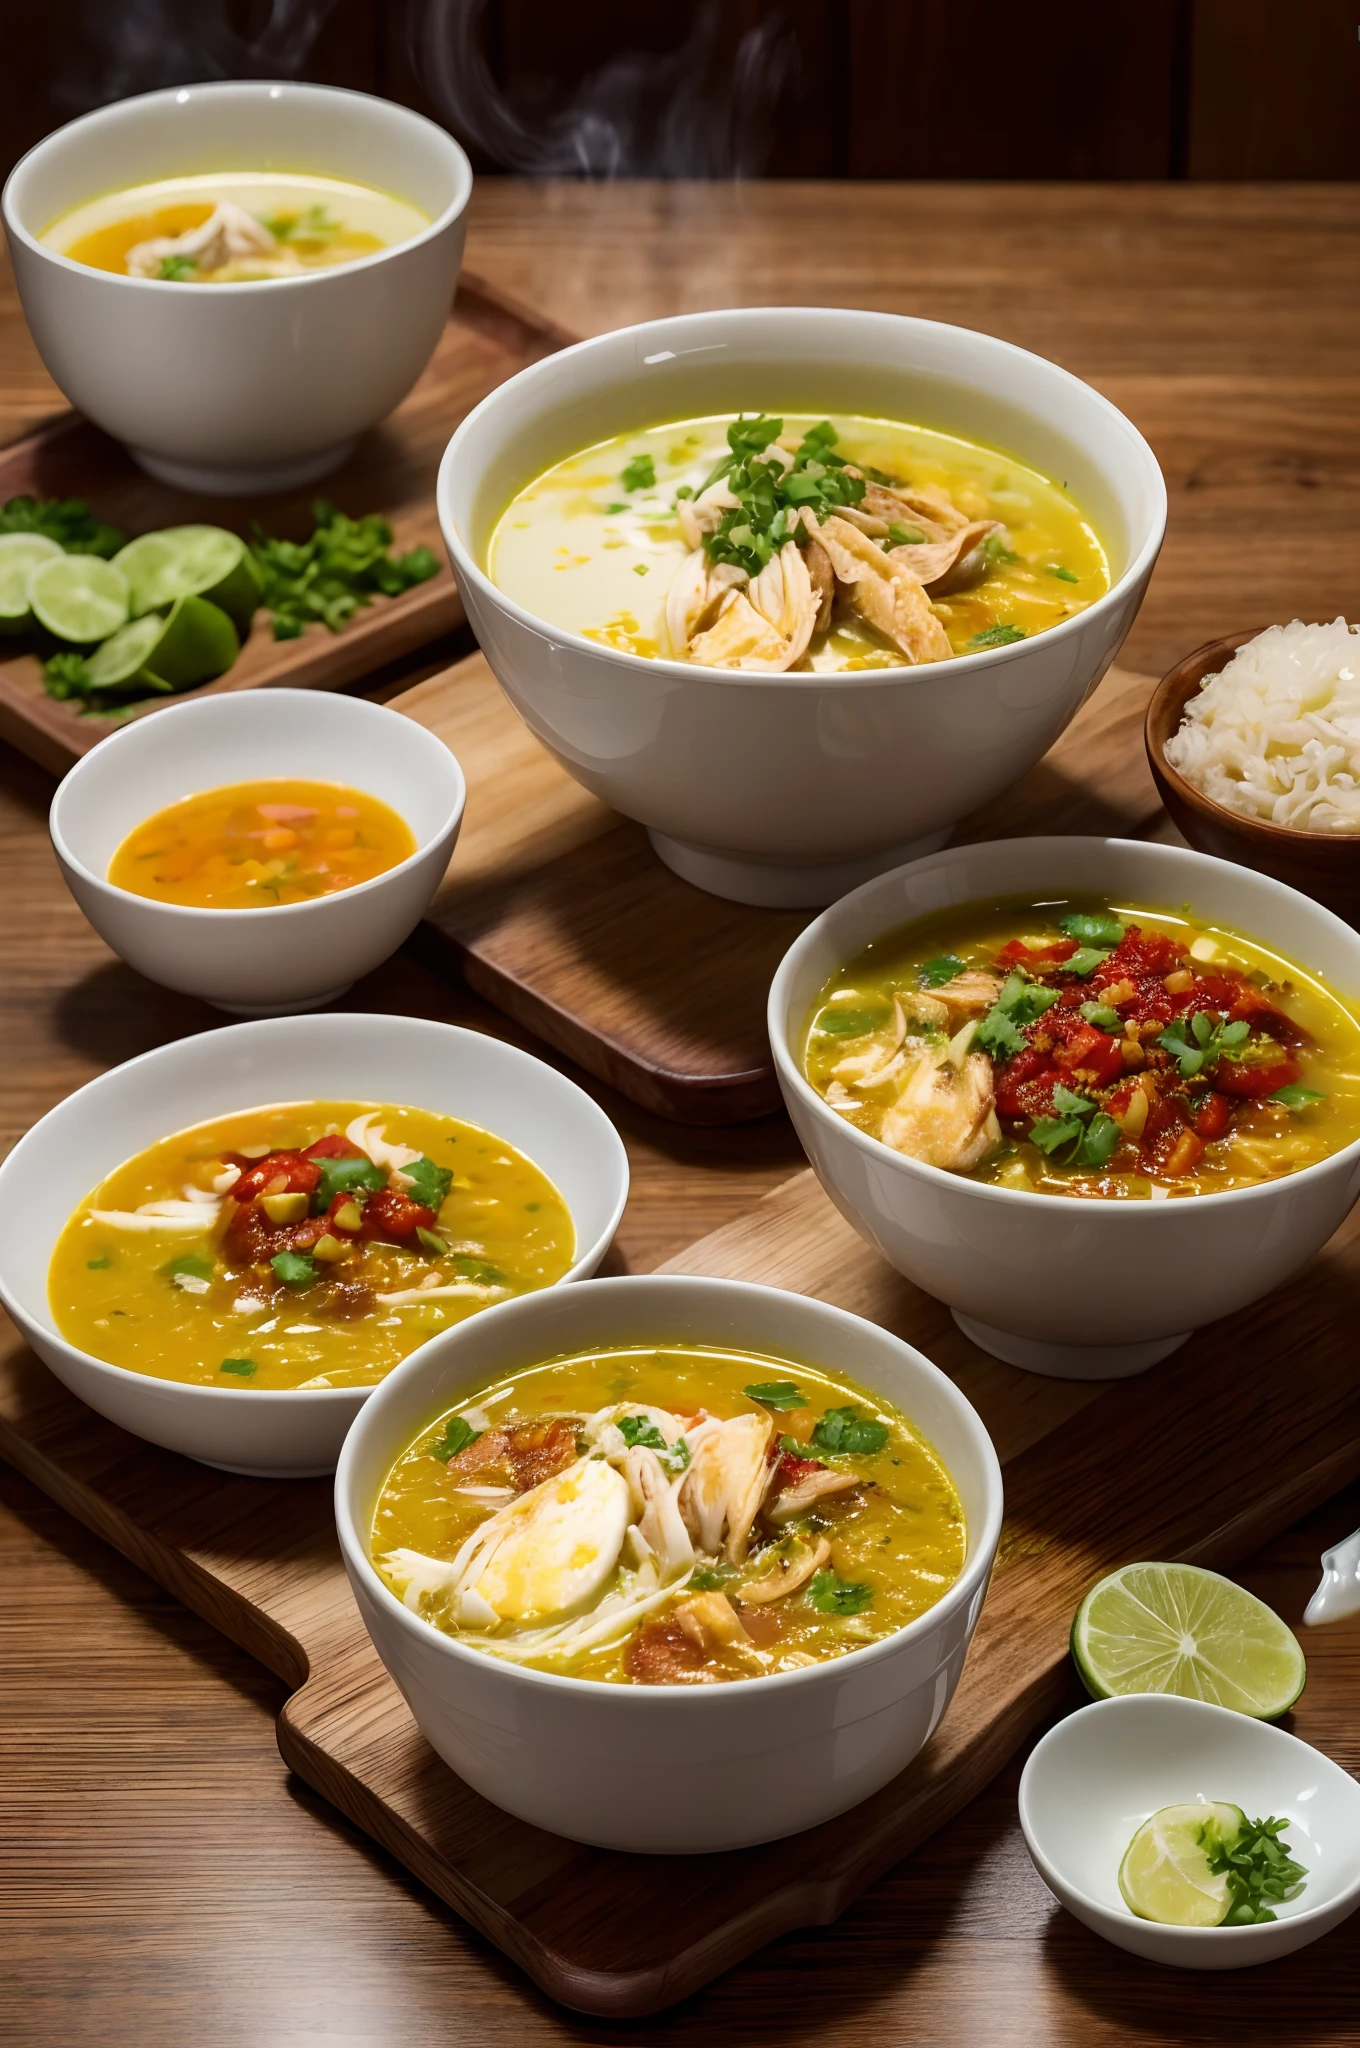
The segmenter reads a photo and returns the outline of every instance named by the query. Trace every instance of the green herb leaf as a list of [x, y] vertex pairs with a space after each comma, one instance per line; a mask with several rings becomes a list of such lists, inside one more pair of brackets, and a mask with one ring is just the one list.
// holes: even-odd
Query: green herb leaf
[[717, 1590], [726, 1582], [719, 1572], [708, 1567], [699, 1567], [692, 1572], [689, 1582], [691, 1590]]
[[764, 459], [764, 452], [783, 430], [783, 420], [763, 415], [734, 421], [728, 428], [729, 455], [716, 465], [701, 490], [722, 477], [738, 503], [722, 513], [717, 531], [705, 537], [704, 548], [711, 561], [733, 563], [756, 575], [793, 531], [789, 514], [806, 506], [818, 521], [838, 507], [860, 503], [865, 491], [864, 475], [850, 475], [844, 459], [834, 452], [837, 435], [828, 421], [808, 430], [788, 466], [778, 459]]
[[981, 1020], [974, 1035], [973, 1044], [990, 1055], [996, 1061], [1016, 1055], [1024, 1049], [1027, 1042], [1020, 1030], [998, 1003]]
[[851, 1405], [827, 1410], [818, 1422], [811, 1435], [811, 1446], [826, 1455], [865, 1456], [873, 1455], [882, 1450], [888, 1439], [889, 1431], [885, 1424], [863, 1416]]
[[1308, 1870], [1281, 1845], [1279, 1837], [1292, 1823], [1287, 1819], [1270, 1818], [1247, 1822], [1232, 1842], [1206, 1830], [1204, 1845], [1211, 1873], [1226, 1876], [1230, 1906], [1223, 1925], [1259, 1924], [1276, 1920], [1274, 1906], [1297, 1897], [1305, 1888]]
[[416, 1233], [417, 1241], [427, 1253], [436, 1258], [444, 1257], [448, 1250], [448, 1246], [444, 1239], [422, 1226], [418, 1226]]
[[1125, 936], [1125, 925], [1110, 914], [1073, 913], [1066, 914], [1058, 920], [1058, 928], [1065, 935], [1084, 945], [1112, 948], [1118, 945]]
[[121, 530], [96, 519], [85, 499], [39, 500], [27, 495], [10, 498], [0, 509], [0, 533], [35, 532], [56, 540], [66, 552], [111, 557], [123, 546], [126, 536]]
[[919, 981], [924, 988], [931, 989], [944, 986], [964, 971], [965, 963], [958, 955], [946, 954], [931, 959], [920, 965], [917, 971]]
[[926, 542], [927, 536], [922, 530], [895, 522], [888, 523], [887, 539], [893, 547], [905, 545], [918, 545]]
[[313, 1195], [311, 1205], [314, 1213], [322, 1214], [329, 1208], [337, 1194], [373, 1191], [387, 1187], [388, 1175], [365, 1155], [351, 1157], [320, 1158], [315, 1161], [321, 1176]]
[[1095, 968], [1109, 957], [1108, 950], [1094, 947], [1079, 947], [1075, 953], [1060, 963], [1060, 971], [1067, 974], [1073, 974], [1080, 978], [1088, 978]]
[[86, 1264], [88, 1270], [101, 1270], [108, 1269], [112, 1263], [111, 1257], [107, 1254], [93, 1259], [87, 1260]]
[[807, 1596], [812, 1606], [819, 1612], [829, 1615], [851, 1616], [859, 1614], [872, 1604], [875, 1590], [869, 1584], [850, 1582], [842, 1579], [833, 1571], [825, 1569], [814, 1574], [807, 1588]]
[[375, 514], [352, 520], [324, 498], [313, 502], [313, 533], [305, 543], [270, 537], [256, 522], [250, 551], [262, 584], [262, 603], [272, 614], [275, 639], [297, 638], [309, 624], [320, 623], [335, 633], [343, 630], [358, 609], [369, 604], [375, 594], [395, 597], [438, 572], [439, 564], [431, 550], [422, 546], [396, 559], [389, 553], [393, 533], [385, 520]]
[[1034, 1120], [1029, 1133], [1030, 1140], [1047, 1155], [1055, 1153], [1082, 1136], [1084, 1126], [1078, 1118], [1072, 1117], [1059, 1118], [1045, 1117]]
[[616, 515], [633, 509], [624, 501], [616, 501], [608, 504], [603, 508], [606, 515]]
[[796, 1384], [790, 1381], [773, 1381], [747, 1385], [743, 1390], [747, 1397], [770, 1409], [779, 1411], [802, 1408], [810, 1405], [807, 1398]]
[[1097, 1113], [1084, 1128], [1076, 1153], [1076, 1164], [1083, 1167], [1100, 1168], [1108, 1163], [1120, 1141], [1121, 1135], [1120, 1127], [1112, 1117], [1103, 1111]]
[[888, 1012], [857, 1009], [835, 1009], [827, 1008], [818, 1015], [814, 1027], [819, 1033], [836, 1037], [854, 1037], [866, 1035], [876, 1029], [886, 1021]]
[[798, 1439], [786, 1434], [781, 1434], [777, 1441], [781, 1451], [797, 1459], [807, 1460], [809, 1456], [810, 1445]]
[[507, 1277], [503, 1270], [481, 1258], [460, 1254], [453, 1257], [452, 1264], [457, 1277], [485, 1286], [502, 1286], [507, 1284]]
[[1122, 1030], [1122, 1021], [1118, 1012], [1108, 1005], [1092, 1001], [1079, 1005], [1079, 1014], [1088, 1022], [1110, 1033], [1114, 1033]]
[[974, 635], [967, 644], [971, 648], [981, 649], [998, 647], [1021, 641], [1027, 637], [1026, 633], [1017, 626], [1007, 623], [998, 623]]
[[90, 689], [89, 674], [85, 658], [77, 653], [69, 650], [60, 652], [48, 658], [44, 664], [44, 685], [48, 695], [60, 701], [88, 694]]
[[163, 258], [160, 262], [157, 273], [159, 280], [180, 282], [194, 279], [198, 267], [193, 260], [183, 256], [176, 255]]
[[1084, 1117], [1092, 1114], [1096, 1107], [1095, 1102], [1069, 1089], [1059, 1082], [1053, 1089], [1053, 1104], [1056, 1111], [1063, 1115]]
[[476, 1441], [484, 1432], [476, 1430], [459, 1414], [446, 1419], [442, 1434], [426, 1447], [427, 1453], [445, 1463]]
[[1002, 564], [1015, 562], [1018, 558], [1016, 552], [1009, 547], [1001, 532], [995, 531], [985, 538], [981, 544], [980, 551], [990, 562]]
[[1326, 1093], [1308, 1087], [1300, 1083], [1290, 1083], [1273, 1092], [1268, 1099], [1281, 1104], [1291, 1111], [1300, 1110], [1327, 1099]]
[[1185, 1018], [1173, 1019], [1157, 1040], [1157, 1044], [1176, 1059], [1182, 1078], [1191, 1078], [1223, 1057], [1233, 1057], [1249, 1036], [1249, 1025], [1241, 1020], [1230, 1023], [1219, 1014], [1200, 1010], [1190, 1016], [1188, 1030]]
[[642, 453], [629, 460], [620, 477], [621, 486], [627, 493], [655, 487], [656, 481], [654, 457], [649, 453]]
[[1075, 584], [1081, 580], [1076, 573], [1062, 565], [1051, 565], [1048, 570], [1049, 575], [1068, 583]]
[[1015, 972], [1008, 977], [997, 999], [997, 1005], [1013, 1022], [1021, 1025], [1034, 1021], [1058, 1000], [1058, 992], [1029, 981], [1023, 973]]
[[452, 1170], [438, 1166], [427, 1157], [422, 1156], [399, 1169], [408, 1184], [405, 1191], [409, 1199], [429, 1208], [437, 1214], [447, 1196], [453, 1177]]
[[628, 1447], [639, 1446], [661, 1450], [667, 1449], [666, 1440], [657, 1425], [647, 1416], [638, 1414], [619, 1417], [616, 1424]]
[[160, 1268], [161, 1273], [170, 1278], [180, 1275], [210, 1280], [215, 1270], [213, 1261], [202, 1253], [192, 1252], [175, 1258]]
[[242, 1377], [251, 1377], [257, 1369], [256, 1363], [252, 1360], [243, 1358], [227, 1358], [222, 1361], [219, 1370], [223, 1372]]
[[317, 1265], [309, 1254], [290, 1251], [283, 1251], [273, 1256], [270, 1262], [272, 1269], [280, 1281], [287, 1286], [302, 1289], [312, 1284], [320, 1277]]

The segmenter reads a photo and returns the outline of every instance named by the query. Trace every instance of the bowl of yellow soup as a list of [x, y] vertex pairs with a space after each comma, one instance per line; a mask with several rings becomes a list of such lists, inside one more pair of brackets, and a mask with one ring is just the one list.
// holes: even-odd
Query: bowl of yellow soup
[[781, 1091], [806, 1152], [836, 1206], [901, 1273], [948, 1304], [965, 1335], [1010, 1364], [1060, 1377], [1103, 1378], [1139, 1373], [1185, 1344], [1196, 1328], [1260, 1299], [1320, 1250], [1360, 1195], [1360, 935], [1323, 907], [1263, 875], [1184, 849], [1121, 840], [1036, 838], [950, 849], [868, 883], [816, 919], [788, 951], [772, 983], [767, 1017]]
[[223, 695], [166, 708], [107, 737], [66, 775], [51, 806], [51, 837], [67, 884], [93, 926], [123, 959], [149, 978], [238, 1014], [259, 1016], [318, 1007], [389, 958], [418, 922], [445, 873], [461, 824], [466, 792], [461, 767], [444, 743], [416, 722], [365, 700], [322, 692], [276, 689]]
[[38, 1122], [0, 1166], [0, 1201], [10, 1222], [0, 1260], [0, 1299], [43, 1361], [81, 1400], [139, 1437], [223, 1469], [290, 1478], [330, 1471], [351, 1420], [388, 1371], [440, 1332], [518, 1296], [590, 1275], [608, 1247], [628, 1193], [627, 1155], [609, 1120], [577, 1086], [529, 1054], [478, 1033], [419, 1018], [337, 1015], [266, 1020], [201, 1034], [146, 1054], [86, 1085]]
[[158, 478], [185, 489], [232, 494], [293, 488], [321, 477], [344, 461], [359, 434], [391, 412], [424, 369], [447, 319], [462, 252], [472, 171], [457, 142], [425, 117], [378, 98], [315, 84], [240, 81], [177, 87], [104, 106], [48, 136], [22, 159], [4, 188], [3, 214], [23, 309], [45, 365], [69, 398]]
[[472, 1787], [524, 1820], [577, 1840], [644, 1854], [715, 1852], [795, 1833], [871, 1798], [918, 1753], [948, 1707], [981, 1609], [1000, 1530], [1003, 1485], [994, 1449], [978, 1415], [950, 1381], [907, 1343], [852, 1314], [800, 1295], [718, 1279], [647, 1276], [601, 1281], [507, 1304], [431, 1344], [390, 1375], [348, 1441], [336, 1478], [337, 1523], [350, 1580], [370, 1635], [433, 1747]]
[[1112, 660], [1137, 610], [1163, 535], [1166, 491], [1155, 459], [1136, 429], [1101, 396], [1055, 365], [985, 334], [885, 314], [822, 308], [765, 308], [695, 314], [604, 335], [531, 367], [495, 390], [457, 430], [440, 468], [439, 515], [470, 618], [499, 682], [538, 737], [591, 792], [647, 827], [659, 857], [691, 883], [743, 902], [820, 906], [872, 875], [941, 844], [954, 823], [1030, 767], [1061, 732]]

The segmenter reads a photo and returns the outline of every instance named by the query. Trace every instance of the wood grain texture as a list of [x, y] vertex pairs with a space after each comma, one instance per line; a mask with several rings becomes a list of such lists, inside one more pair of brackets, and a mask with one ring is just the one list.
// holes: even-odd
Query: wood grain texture
[[1343, 1232], [1316, 1269], [1249, 1315], [1216, 1327], [1148, 1376], [1107, 1387], [1027, 1376], [976, 1351], [942, 1307], [904, 1281], [854, 1234], [807, 1173], [664, 1268], [777, 1284], [849, 1307], [924, 1347], [978, 1406], [1005, 1466], [1007, 1510], [992, 1588], [953, 1706], [920, 1759], [872, 1800], [825, 1826], [764, 1848], [708, 1858], [635, 1858], [581, 1848], [514, 1821], [471, 1792], [428, 1750], [357, 1620], [334, 1541], [328, 1485], [240, 1481], [148, 1448], [90, 1414], [16, 1345], [0, 1363], [0, 1450], [27, 1477], [296, 1689], [279, 1716], [279, 1748], [291, 1767], [566, 2006], [610, 2017], [635, 2017], [669, 2007], [772, 1937], [836, 1918], [870, 1881], [960, 1811], [1063, 1697], [1070, 1615], [1095, 1577], [1136, 1555], [1230, 1565], [1360, 1472], [1360, 1387], [1344, 1369], [1345, 1330], [1360, 1298], [1360, 1228]]
[[333, 476], [308, 489], [250, 499], [215, 499], [179, 491], [141, 472], [121, 445], [70, 413], [7, 449], [0, 459], [0, 502], [17, 495], [87, 498], [100, 516], [132, 535], [183, 522], [209, 522], [247, 534], [256, 519], [281, 537], [299, 539], [310, 533], [312, 500], [321, 493], [353, 516], [375, 512], [389, 520], [397, 554], [422, 544], [436, 554], [438, 574], [395, 598], [376, 596], [339, 635], [316, 623], [295, 640], [275, 641], [267, 613], [258, 611], [238, 660], [222, 678], [168, 699], [146, 699], [119, 717], [91, 716], [45, 693], [39, 655], [26, 649], [0, 662], [0, 736], [52, 772], [61, 774], [111, 730], [173, 702], [270, 685], [339, 689], [450, 634], [465, 618], [439, 529], [432, 495], [439, 461], [456, 423], [496, 384], [563, 343], [562, 331], [498, 299], [474, 278], [463, 278], [451, 318], [429, 365], [400, 407], [378, 428], [363, 436], [354, 456]]

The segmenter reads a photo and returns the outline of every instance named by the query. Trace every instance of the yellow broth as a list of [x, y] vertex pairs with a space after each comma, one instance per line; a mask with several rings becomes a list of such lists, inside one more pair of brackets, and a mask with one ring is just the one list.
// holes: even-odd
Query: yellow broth
[[[619, 1639], [577, 1651], [570, 1645], [519, 1653], [519, 1661], [581, 1677], [622, 1683], [689, 1682], [757, 1676], [823, 1661], [887, 1637], [933, 1607], [958, 1577], [967, 1553], [964, 1515], [955, 1487], [937, 1454], [899, 1410], [851, 1380], [798, 1360], [664, 1343], [559, 1357], [499, 1379], [432, 1421], [395, 1463], [382, 1489], [374, 1520], [371, 1554], [390, 1586], [431, 1623], [474, 1647], [516, 1655], [516, 1635], [569, 1614], [593, 1614], [599, 1599], [563, 1608], [551, 1561], [540, 1559], [537, 1601], [515, 1626], [461, 1627], [446, 1589], [415, 1590], [399, 1552], [447, 1563], [502, 1504], [459, 1489], [497, 1481], [527, 1503], [546, 1466], [567, 1467], [567, 1481], [604, 1455], [608, 1435], [587, 1439], [602, 1413], [665, 1412], [699, 1441], [700, 1417], [753, 1417], [805, 1455], [795, 1464], [775, 1451], [776, 1480], [819, 1468], [860, 1482], [778, 1522], [769, 1519], [780, 1492], [767, 1493], [746, 1554], [739, 1562], [696, 1546], [693, 1572]], [[709, 1644], [697, 1660], [676, 1631], [676, 1617], [696, 1595], [719, 1595], [741, 1625], [732, 1645]], [[848, 1410], [873, 1428], [882, 1448], [838, 1455], [817, 1446], [827, 1412]], [[821, 1541], [829, 1551], [824, 1570], [779, 1599], [743, 1601], [742, 1589], [764, 1587]], [[511, 1467], [491, 1457], [507, 1431], [530, 1441], [555, 1421], [563, 1438], [557, 1456]], [[625, 1557], [603, 1583], [602, 1599], [629, 1585], [631, 1568]], [[745, 1390], [782, 1385], [797, 1400], [777, 1408]], [[450, 1427], [461, 1437], [483, 1432], [453, 1457], [449, 1455]], [[674, 1637], [684, 1654], [673, 1675], [665, 1661]], [[670, 1475], [681, 1489], [693, 1464]]]
[[[1239, 932], [1177, 912], [1075, 897], [1034, 903], [1009, 900], [954, 909], [882, 938], [825, 983], [807, 1030], [802, 1054], [808, 1080], [848, 1122], [909, 1155], [1002, 1188], [1081, 1197], [1163, 1199], [1249, 1187], [1298, 1171], [1360, 1139], [1360, 1027], [1346, 1002], [1319, 977]], [[990, 1099], [992, 1129], [978, 1119]]]
[[[420, 1343], [490, 1304], [556, 1282], [575, 1257], [574, 1223], [559, 1192], [533, 1162], [491, 1132], [454, 1118], [407, 1106], [318, 1101], [267, 1106], [219, 1118], [165, 1138], [120, 1166], [78, 1207], [58, 1238], [49, 1273], [49, 1302], [62, 1335], [88, 1353], [125, 1369], [199, 1385], [272, 1389], [374, 1384]], [[317, 1272], [285, 1279], [272, 1263], [293, 1239], [317, 1235], [310, 1197], [291, 1221], [262, 1217], [256, 1197], [248, 1220], [231, 1195], [201, 1204], [205, 1221], [165, 1219], [152, 1227], [98, 1220], [96, 1213], [128, 1216], [147, 1203], [185, 1202], [187, 1189], [209, 1195], [234, 1158], [244, 1170], [342, 1131], [369, 1112], [385, 1143], [408, 1147], [450, 1177], [423, 1241], [383, 1241], [363, 1235], [362, 1218], [375, 1192], [389, 1193], [389, 1175], [374, 1165], [357, 1197], [360, 1227], [326, 1226], [337, 1255], [302, 1253]], [[253, 1219], [268, 1242], [239, 1244], [237, 1233]], [[297, 1206], [283, 1194], [281, 1215]]]
[[356, 788], [298, 778], [273, 778], [209, 789], [160, 810], [134, 828], [117, 849], [108, 868], [108, 881], [125, 890], [163, 902], [203, 908], [246, 909], [307, 901], [357, 885], [398, 865], [416, 850], [415, 838], [406, 822], [386, 804]]
[[[731, 414], [668, 423], [594, 445], [547, 470], [517, 495], [496, 526], [488, 553], [488, 573], [508, 596], [541, 618], [621, 650], [650, 658], [674, 658], [665, 618], [666, 591], [689, 552], [675, 515], [677, 490], [697, 491], [726, 451]], [[954, 653], [965, 652], [980, 634], [1010, 628], [1015, 638], [1033, 635], [1084, 609], [1109, 588], [1109, 570], [1100, 540], [1063, 486], [986, 445], [906, 423], [839, 413], [832, 416], [839, 454], [915, 491], [940, 492], [967, 519], [1001, 521], [984, 578], [973, 587], [931, 600]], [[795, 669], [833, 671], [899, 666], [903, 656], [867, 624], [838, 614], [831, 630], [815, 637]], [[655, 485], [625, 488], [629, 464], [650, 458]], [[795, 435], [817, 424], [811, 415], [785, 418], [786, 431]]]

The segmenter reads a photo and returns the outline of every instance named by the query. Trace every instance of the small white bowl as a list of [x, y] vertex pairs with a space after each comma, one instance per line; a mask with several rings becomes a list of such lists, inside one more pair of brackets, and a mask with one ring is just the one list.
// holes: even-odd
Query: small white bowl
[[[1089, 1928], [1123, 1949], [1156, 1963], [1191, 1969], [1234, 1969], [1273, 1960], [1306, 1946], [1347, 1918], [1360, 1904], [1360, 1788], [1350, 1774], [1310, 1745], [1275, 1727], [1215, 1705], [1164, 1695], [1137, 1695], [1094, 1703], [1059, 1722], [1033, 1749], [1019, 1787], [1019, 1815], [1027, 1847], [1041, 1878], [1061, 1903]], [[1143, 1822], [1164, 1806], [1202, 1802], [1235, 1803], [1251, 1818], [1288, 1817], [1285, 1845], [1307, 1869], [1306, 1887], [1296, 1900], [1280, 1904], [1276, 1921], [1238, 1927], [1192, 1928], [1163, 1925], [1136, 1917], [1121, 1896], [1117, 1873], [1128, 1845]]]
[[0, 1300], [37, 1354], [66, 1386], [99, 1413], [137, 1436], [221, 1469], [274, 1478], [316, 1476], [333, 1470], [346, 1431], [373, 1389], [264, 1390], [208, 1387], [158, 1378], [101, 1361], [68, 1342], [56, 1328], [46, 1283], [53, 1248], [69, 1216], [107, 1174], [145, 1147], [179, 1130], [249, 1107], [276, 1102], [347, 1099], [407, 1104], [472, 1122], [511, 1142], [546, 1173], [566, 1200], [576, 1229], [576, 1260], [560, 1285], [592, 1274], [611, 1242], [628, 1194], [628, 1164], [622, 1142], [606, 1116], [582, 1090], [548, 1065], [497, 1039], [437, 1022], [402, 1016], [335, 1015], [262, 1021], [199, 1034], [144, 1054], [79, 1089], [39, 1121], [0, 1165]]
[[[722, 897], [765, 906], [821, 906], [872, 875], [940, 845], [955, 822], [1027, 771], [1061, 733], [1112, 661], [1139, 607], [1165, 528], [1165, 486], [1154, 455], [1132, 424], [1096, 391], [1050, 362], [983, 333], [889, 314], [829, 308], [776, 307], [696, 313], [609, 333], [559, 352], [501, 384], [462, 423], [443, 458], [437, 491], [441, 524], [471, 623], [496, 677], [529, 727], [573, 776], [615, 809], [647, 826], [657, 855], [687, 880]], [[1086, 610], [1026, 641], [925, 666], [833, 675], [740, 673], [632, 656], [545, 621], [508, 598], [486, 573], [490, 537], [510, 498], [544, 469], [592, 442], [666, 421], [739, 410], [846, 411], [903, 419], [978, 439], [1067, 482], [1108, 549], [1113, 587]]]
[[[899, 1272], [947, 1304], [969, 1339], [1015, 1366], [1063, 1378], [1123, 1377], [1143, 1371], [1177, 1348], [1196, 1327], [1238, 1310], [1275, 1288], [1323, 1247], [1360, 1195], [1360, 1140], [1296, 1173], [1256, 1187], [1172, 1201], [1082, 1200], [992, 1186], [918, 1162], [861, 1131], [829, 1107], [803, 1074], [801, 1050], [824, 982], [871, 944], [933, 913], [981, 901], [1097, 895], [1125, 905], [1184, 907], [1196, 918], [1238, 930], [1326, 977], [1345, 996], [1360, 997], [1360, 935], [1326, 909], [1264, 875], [1187, 850], [1140, 842], [1073, 837], [1020, 839], [950, 849], [870, 882], [817, 918], [789, 948], [770, 986], [768, 1026], [784, 1102], [818, 1177], [838, 1208]], [[1112, 1275], [1146, 1275], [1145, 1286], [1111, 1285]]]
[[[436, 346], [448, 314], [462, 255], [472, 176], [467, 157], [445, 130], [406, 107], [345, 89], [294, 82], [240, 81], [176, 87], [113, 103], [46, 136], [13, 170], [0, 201], [24, 313], [45, 366], [73, 404], [120, 441], [148, 473], [185, 490], [230, 494], [288, 490], [314, 481], [344, 462], [360, 432], [384, 418], [411, 388]], [[409, 240], [329, 270], [243, 284], [181, 284], [116, 275], [74, 262], [39, 239], [52, 222], [75, 206], [118, 187], [211, 169], [260, 171], [278, 166], [355, 180], [411, 200], [430, 216], [430, 226]]]
[[[66, 775], [52, 800], [50, 826], [54, 849], [70, 890], [95, 930], [127, 963], [151, 979], [238, 1015], [263, 1016], [311, 1009], [333, 1000], [392, 954], [417, 924], [444, 875], [462, 819], [467, 789], [459, 762], [440, 739], [413, 720], [357, 697], [281, 688], [223, 694], [157, 710], [105, 738]], [[107, 881], [109, 861], [129, 831], [156, 811], [200, 791], [233, 783], [288, 775], [345, 784], [383, 800], [407, 821], [417, 842], [415, 852], [395, 867], [351, 888], [305, 902], [240, 910], [183, 906], [136, 895]]]
[[[869, 1797], [910, 1762], [937, 1726], [952, 1697], [984, 1598], [1000, 1530], [1003, 1485], [995, 1451], [976, 1412], [948, 1379], [913, 1348], [874, 1325], [811, 1298], [717, 1278], [645, 1276], [609, 1280], [507, 1303], [431, 1341], [389, 1375], [346, 1444], [336, 1481], [337, 1521], [345, 1562], [364, 1623], [430, 1744], [477, 1792], [528, 1822], [576, 1840], [638, 1853], [688, 1854], [737, 1848], [811, 1828]], [[731, 1346], [820, 1364], [858, 1380], [897, 1404], [938, 1451], [951, 1472], [967, 1515], [968, 1553], [960, 1579], [930, 1611], [885, 1641], [802, 1671], [706, 1687], [632, 1687], [518, 1668], [457, 1642], [408, 1610], [388, 1589], [369, 1560], [373, 1514], [387, 1473], [421, 1428], [470, 1390], [511, 1368], [581, 1348], [658, 1342]]]

